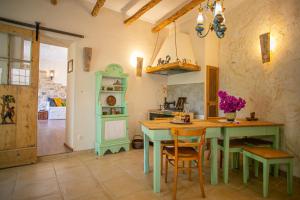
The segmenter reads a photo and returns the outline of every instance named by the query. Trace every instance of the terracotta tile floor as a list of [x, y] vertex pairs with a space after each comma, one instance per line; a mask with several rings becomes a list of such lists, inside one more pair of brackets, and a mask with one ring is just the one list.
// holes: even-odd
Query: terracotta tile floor
[[65, 138], [65, 125], [66, 121], [64, 120], [38, 120], [38, 156], [50, 155], [70, 152], [70, 150], [64, 146]]
[[[170, 200], [172, 193], [172, 169], [169, 173], [169, 183], [162, 182], [162, 189], [160, 194], [156, 194], [152, 192], [152, 172], [148, 175], [143, 174], [143, 150], [132, 150], [132, 151], [96, 158], [93, 152], [88, 152], [72, 153], [58, 156], [49, 160], [44, 159], [37, 164], [0, 170], [0, 200], [28, 200], [26, 199], [48, 200], [73, 199], [78, 200], [113, 200], [117, 199], [128, 200]], [[242, 175], [241, 170], [230, 170], [230, 183], [227, 185], [220, 183], [214, 186], [209, 184], [209, 170], [207, 162], [204, 170], [206, 182], [205, 191], [206, 189], [207, 200], [254, 200], [262, 199], [262, 180], [252, 177], [248, 185], [242, 184]], [[178, 186], [177, 199], [187, 200], [202, 199], [197, 178], [197, 172], [193, 171], [193, 181], [188, 181], [186, 174], [180, 173]], [[286, 186], [284, 177], [275, 178], [271, 176], [270, 185], [270, 197], [266, 199], [300, 200], [300, 184], [299, 180], [294, 181], [294, 195], [290, 197], [286, 194]], [[152, 164], [152, 154], [150, 157]], [[220, 174], [219, 179], [223, 179]]]

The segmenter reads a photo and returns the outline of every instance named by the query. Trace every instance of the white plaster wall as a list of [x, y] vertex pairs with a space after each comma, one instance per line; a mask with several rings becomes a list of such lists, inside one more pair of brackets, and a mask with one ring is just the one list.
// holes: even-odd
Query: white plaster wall
[[66, 128], [65, 143], [71, 147], [75, 147], [74, 143], [75, 131], [75, 108], [76, 110], [75, 103], [75, 94], [76, 90], [75, 85], [75, 76], [77, 63], [76, 48], [77, 50], [76, 42], [72, 43], [68, 49], [68, 60], [73, 60], [73, 72], [67, 73], [67, 92], [66, 119]]
[[45, 70], [48, 74], [50, 70], [54, 70], [55, 71], [55, 75], [53, 79], [53, 82], [61, 84], [65, 86], [66, 86], [67, 82], [67, 63], [68, 49], [64, 47], [62, 47], [41, 43], [40, 46], [40, 51], [39, 66], [40, 70]]
[[204, 79], [204, 73], [202, 72], [189, 72], [187, 73], [181, 74], [177, 74], [169, 76], [168, 75], [168, 80], [167, 85], [187, 84], [198, 83], [203, 83]]
[[[31, 23], [38, 21], [42, 22], [43, 26], [84, 34], [86, 39], [77, 40], [73, 47], [74, 48], [73, 57], [75, 54], [75, 71], [72, 75], [68, 74], [68, 78], [72, 77], [67, 83], [72, 82], [76, 85], [72, 90], [73, 102], [75, 110], [69, 110], [68, 119], [72, 117], [74, 121], [68, 122], [71, 127], [67, 128], [69, 140], [72, 147], [76, 150], [89, 149], [94, 147], [95, 137], [95, 71], [100, 70], [104, 70], [107, 65], [111, 63], [118, 63], [124, 67], [124, 71], [129, 74], [129, 81], [127, 97], [129, 117], [129, 134], [132, 135], [141, 132], [140, 129], [139, 121], [146, 119], [148, 109], [158, 108], [158, 106], [163, 100], [162, 86], [166, 85], [167, 80], [164, 76], [143, 74], [143, 78], [135, 77], [135, 68], [130, 65], [130, 56], [135, 51], [141, 51], [144, 55], [144, 67], [148, 65], [154, 46], [156, 35], [151, 32], [151, 25], [142, 21], [138, 21], [128, 27], [123, 24], [124, 19], [121, 14], [115, 12], [104, 8], [101, 9], [97, 18], [90, 15], [93, 5], [85, 1], [60, 1], [57, 6], [52, 6], [49, 1], [31, 0], [24, 1], [12, 0], [0, 0], [0, 16]], [[93, 48], [92, 68], [90, 72], [83, 72], [83, 62], [82, 49], [86, 46]], [[71, 94], [68, 87], [68, 95]], [[162, 36], [166, 35], [163, 30]]]
[[[246, 117], [250, 112], [255, 111], [260, 119], [267, 120], [284, 124], [284, 128], [281, 139], [281, 147], [290, 153], [295, 156], [295, 165], [294, 174], [300, 177], [300, 139], [299, 135], [300, 125], [300, 78], [300, 47], [299, 43], [300, 39], [300, 17], [299, 13], [300, 7], [300, 0], [289, 0], [285, 1], [277, 0], [270, 0], [266, 1], [256, 0], [250, 1], [243, 1], [237, 8], [226, 14], [226, 23], [228, 27], [225, 38], [221, 40], [220, 59], [220, 85], [222, 89], [226, 90], [231, 94], [240, 96], [246, 99], [247, 103], [246, 108], [242, 111], [238, 113], [238, 117]], [[271, 62], [266, 64], [262, 64], [261, 57], [259, 35], [267, 32], [270, 32], [275, 41], [275, 48], [271, 55]]]

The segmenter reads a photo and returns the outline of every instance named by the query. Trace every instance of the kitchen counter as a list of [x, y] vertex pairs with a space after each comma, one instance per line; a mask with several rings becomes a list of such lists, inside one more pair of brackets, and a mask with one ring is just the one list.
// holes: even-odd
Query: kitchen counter
[[[155, 110], [156, 109], [152, 110], [149, 110], [148, 117], [148, 119], [153, 120], [156, 118], [168, 118], [176, 116], [184, 112], [180, 112], [172, 110], [157, 110], [159, 109]], [[194, 113], [187, 113], [190, 115], [191, 119], [195, 118], [194, 117]]]

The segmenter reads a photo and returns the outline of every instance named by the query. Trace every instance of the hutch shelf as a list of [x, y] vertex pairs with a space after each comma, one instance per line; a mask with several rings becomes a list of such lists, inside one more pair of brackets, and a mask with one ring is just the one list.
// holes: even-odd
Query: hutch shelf
[[100, 71], [96, 72], [96, 139], [95, 150], [97, 155], [101, 156], [108, 152], [116, 153], [122, 150], [128, 151], [129, 149], [130, 142], [128, 138], [128, 119], [127, 104], [125, 98], [127, 87], [128, 74], [123, 73], [122, 66], [115, 64], [111, 64], [107, 66], [106, 71]]

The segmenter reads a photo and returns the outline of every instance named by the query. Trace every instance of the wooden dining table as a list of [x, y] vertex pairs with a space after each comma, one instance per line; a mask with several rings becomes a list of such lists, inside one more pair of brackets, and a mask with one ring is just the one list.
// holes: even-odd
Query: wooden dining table
[[[223, 138], [224, 155], [223, 160], [224, 165], [223, 172], [223, 177], [224, 183], [228, 183], [229, 179], [228, 175], [229, 171], [229, 143], [231, 138], [235, 137], [268, 136], [272, 139], [274, 149], [279, 149], [280, 135], [280, 128], [282, 124], [275, 123], [264, 121], [254, 121], [238, 120], [234, 123], [230, 123], [216, 119], [212, 120], [193, 120], [191, 124], [172, 124], [170, 118], [165, 120], [153, 120], [141, 121], [141, 127], [144, 134], [144, 173], [149, 174], [149, 141], [153, 141], [153, 191], [157, 193], [160, 192], [161, 172], [161, 164], [160, 166], [161, 158], [160, 159], [161, 153], [160, 143], [164, 140], [173, 140], [172, 136], [170, 132], [170, 128], [206, 128], [206, 138], [210, 140], [211, 153], [210, 164], [211, 171], [210, 174], [210, 181], [213, 185], [218, 183], [218, 161], [217, 157], [218, 153], [218, 138]], [[274, 166], [274, 175], [278, 177], [278, 172], [279, 166]]]

